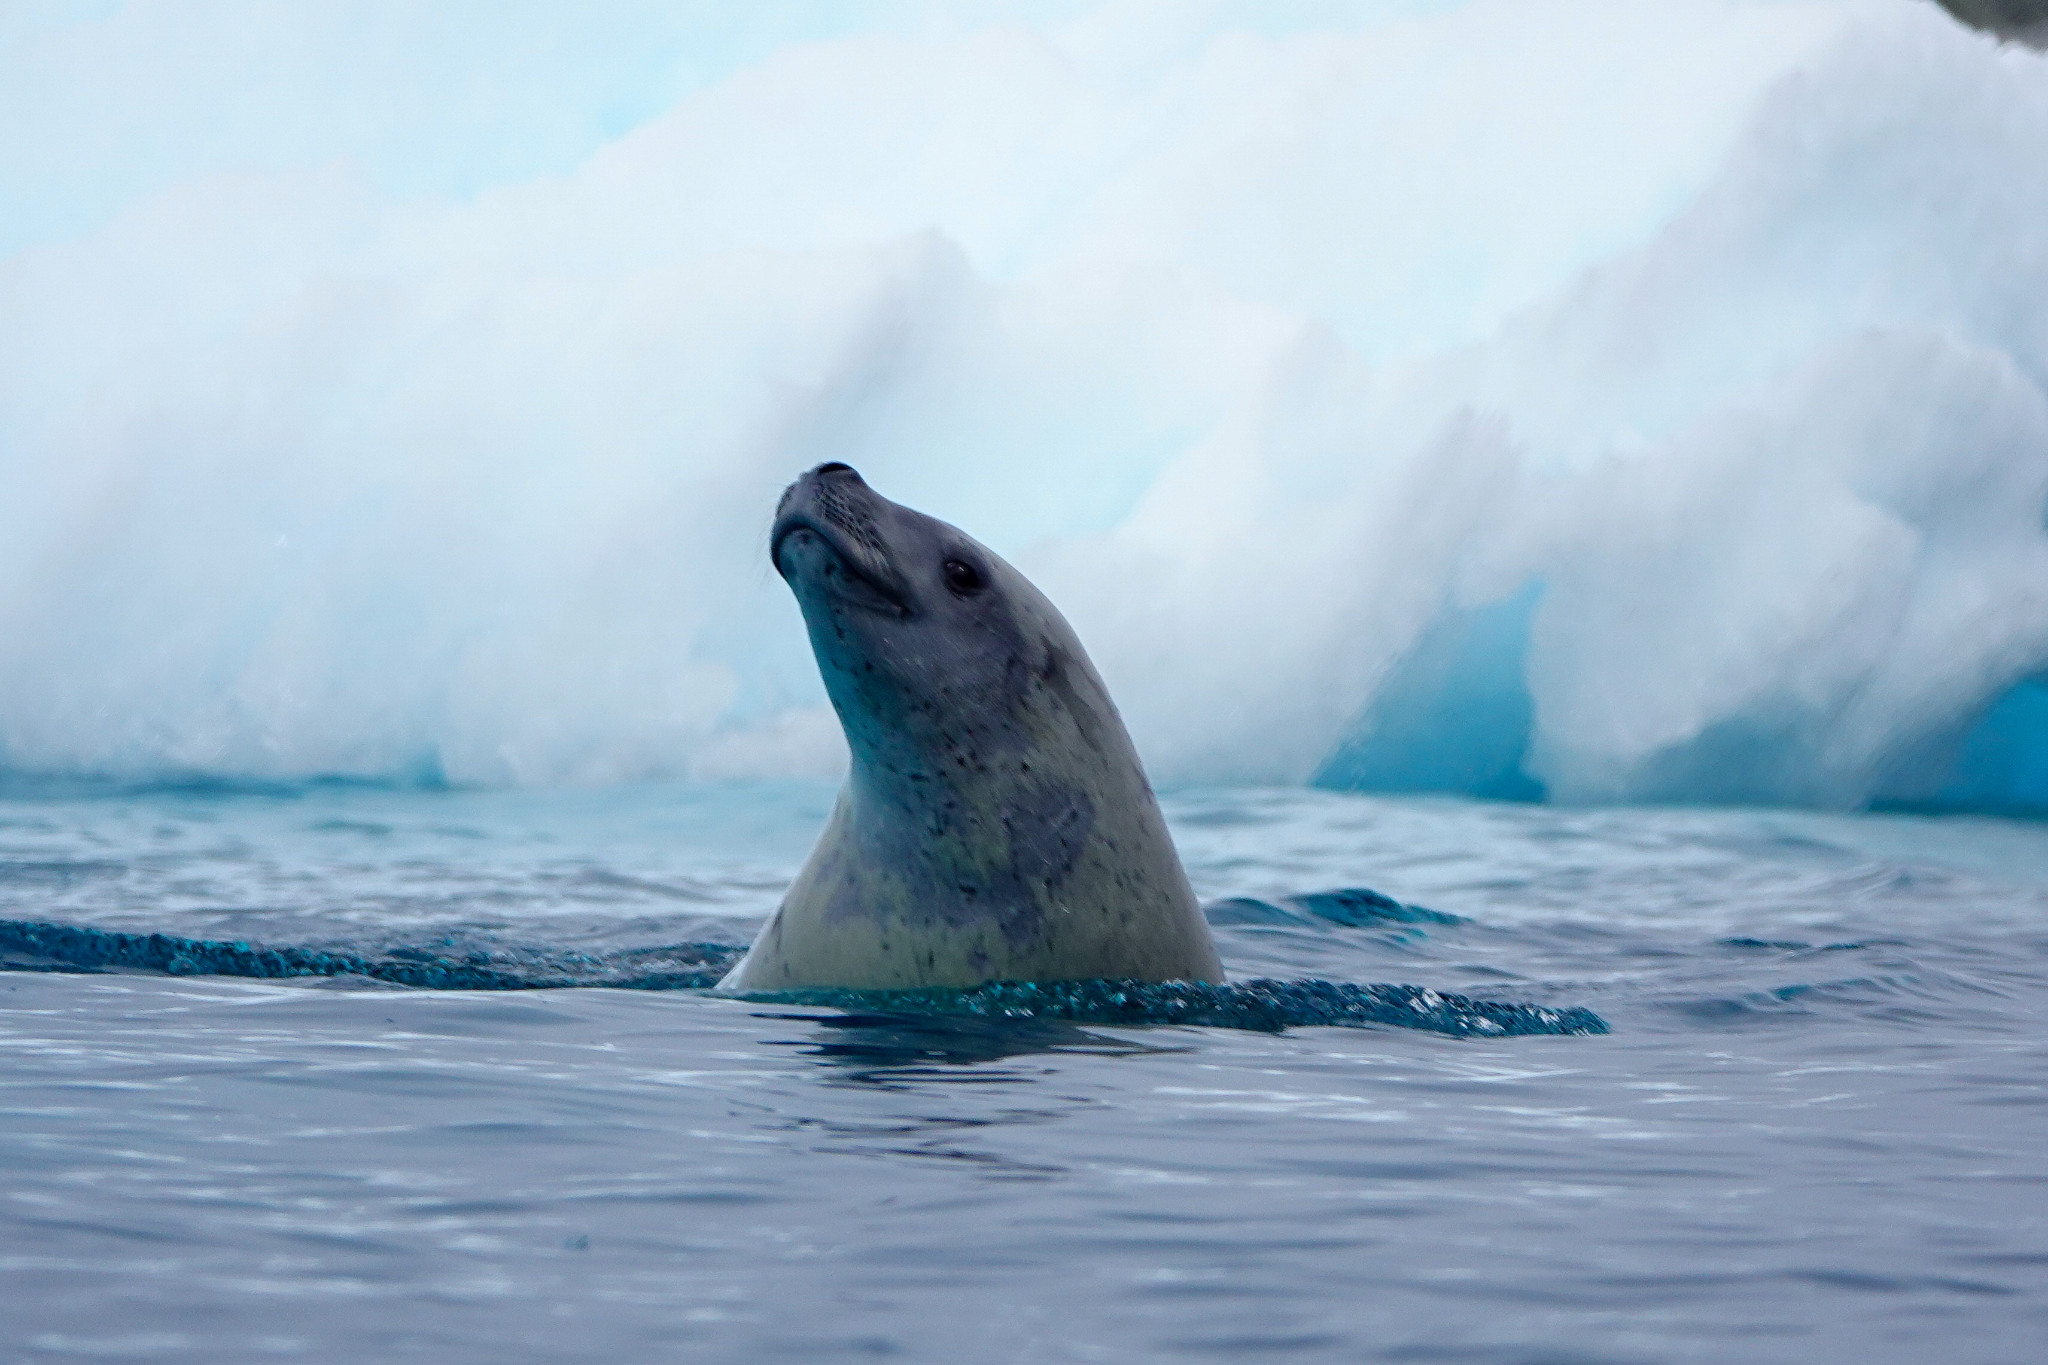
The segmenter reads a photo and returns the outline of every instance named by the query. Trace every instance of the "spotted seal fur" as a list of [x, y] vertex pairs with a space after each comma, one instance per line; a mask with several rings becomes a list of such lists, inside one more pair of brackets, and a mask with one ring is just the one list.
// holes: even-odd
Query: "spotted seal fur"
[[958, 529], [877, 495], [849, 465], [828, 462], [804, 474], [784, 493], [771, 534], [770, 557], [799, 600], [826, 690], [844, 728], [852, 762], [845, 785], [816, 848], [745, 957], [720, 985], [725, 991], [969, 987], [991, 981], [1224, 980], [1216, 950], [1132, 743], [1102, 683], [1067, 621], [1021, 573]]

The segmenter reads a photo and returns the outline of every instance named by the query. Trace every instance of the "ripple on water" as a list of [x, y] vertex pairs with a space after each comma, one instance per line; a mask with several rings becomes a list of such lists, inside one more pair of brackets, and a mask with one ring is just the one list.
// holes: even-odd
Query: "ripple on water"
[[[132, 1359], [801, 1359], [1178, 1360], [1209, 1354], [1327, 1360], [2030, 1360], [2048, 1327], [2048, 825], [1722, 811], [1578, 811], [1287, 792], [1169, 793], [1164, 803], [1235, 982], [1228, 991], [1085, 983], [837, 1001], [735, 1000], [705, 990], [773, 906], [832, 802], [826, 787], [566, 793], [168, 792], [40, 800], [0, 793], [0, 921], [0, 1044], [0, 1335], [40, 1360], [126, 1350]], [[1609, 1034], [1507, 1037], [1472, 1026], [1488, 1009], [1596, 1010]]]

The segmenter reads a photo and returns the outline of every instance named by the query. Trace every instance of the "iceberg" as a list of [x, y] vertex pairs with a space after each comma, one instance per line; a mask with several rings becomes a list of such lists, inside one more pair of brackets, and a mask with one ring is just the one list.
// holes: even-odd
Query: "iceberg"
[[[2048, 59], [1909, 0], [1564, 0], [1354, 4], [1018, 5], [975, 21], [883, 10], [744, 54], [576, 155], [517, 163], [496, 180], [398, 178], [334, 147], [201, 167], [129, 193], [113, 212], [0, 257], [0, 771], [123, 779], [541, 784], [827, 772], [841, 759], [794, 611], [772, 583], [761, 542], [778, 488], [826, 458], [975, 532], [1045, 585], [1089, 644], [1151, 769], [1164, 781], [1304, 783], [1527, 800], [1727, 802], [2042, 811], [2048, 796]], [[91, 146], [37, 125], [39, 156]], [[117, 41], [126, 11], [65, 41]]]

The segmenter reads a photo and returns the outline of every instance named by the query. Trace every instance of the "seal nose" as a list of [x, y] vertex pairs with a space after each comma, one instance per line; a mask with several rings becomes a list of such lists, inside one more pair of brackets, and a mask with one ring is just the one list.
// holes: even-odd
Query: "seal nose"
[[810, 471], [814, 477], [822, 477], [834, 475], [848, 475], [854, 482], [862, 482], [859, 473], [851, 466], [837, 460], [820, 464]]

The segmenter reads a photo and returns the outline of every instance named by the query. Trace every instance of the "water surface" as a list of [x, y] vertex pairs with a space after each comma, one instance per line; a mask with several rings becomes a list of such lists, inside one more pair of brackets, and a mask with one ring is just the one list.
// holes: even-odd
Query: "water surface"
[[[1238, 1029], [950, 1018], [727, 1000], [684, 989], [427, 990], [343, 976], [280, 981], [61, 968], [17, 953], [0, 977], [0, 1333], [7, 1359], [786, 1359], [1586, 1361], [2035, 1360], [2048, 1329], [2048, 827], [2017, 822], [1696, 810], [1593, 811], [1222, 789], [1170, 795], [1169, 814], [1233, 976], [1406, 983], [1493, 1000], [1598, 1010], [1608, 1036], [1458, 1038], [1406, 1027]], [[0, 800], [0, 919], [461, 961], [617, 961], [680, 944], [742, 944], [796, 868], [831, 802], [826, 786], [525, 792], [15, 790]], [[1432, 915], [1331, 917], [1304, 896], [1367, 887]]]

